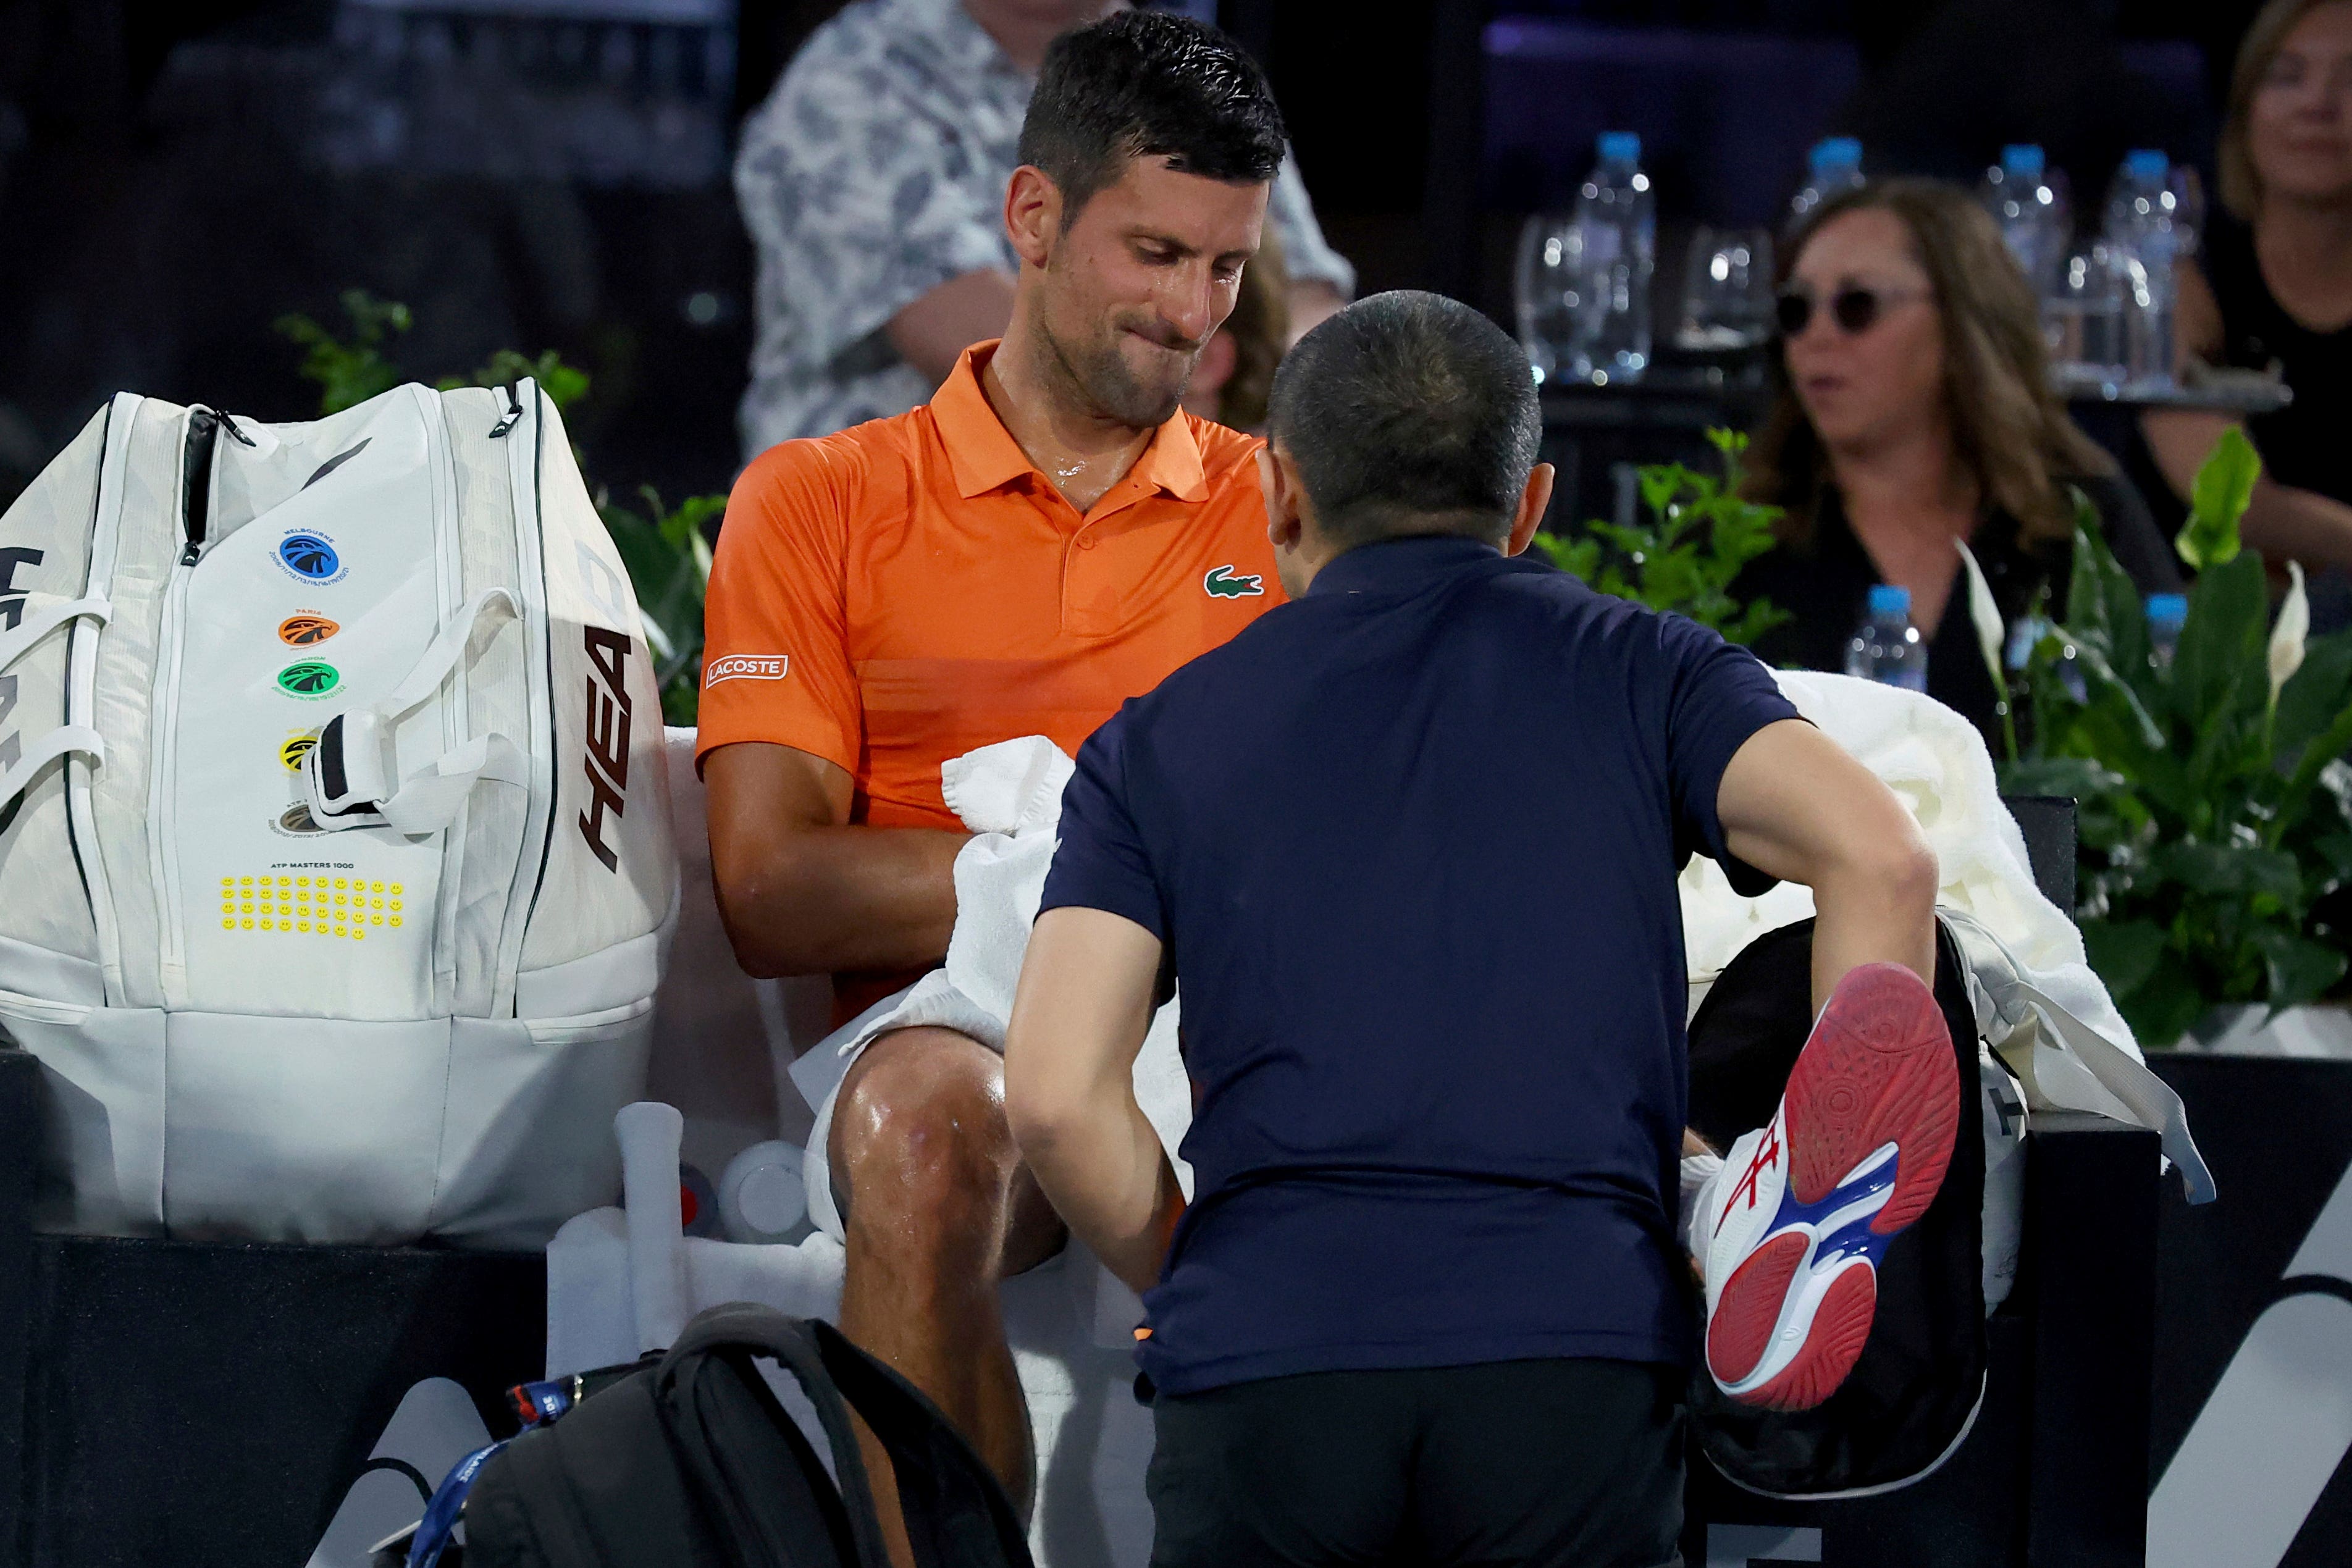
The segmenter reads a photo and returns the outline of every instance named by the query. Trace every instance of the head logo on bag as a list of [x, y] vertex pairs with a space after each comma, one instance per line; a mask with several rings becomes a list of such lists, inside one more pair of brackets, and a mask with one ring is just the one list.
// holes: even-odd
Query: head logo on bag
[[280, 760], [289, 772], [299, 772], [304, 757], [316, 746], [319, 737], [316, 731], [307, 731], [289, 737], [281, 747], [279, 752]]
[[278, 633], [281, 641], [291, 646], [310, 646], [334, 637], [341, 630], [338, 622], [322, 616], [308, 613], [300, 613], [289, 618], [278, 625]]
[[623, 674], [631, 646], [628, 637], [592, 624], [584, 628], [585, 648], [590, 663], [604, 685], [593, 677], [587, 683], [586, 751], [583, 766], [591, 790], [590, 810], [578, 817], [578, 828], [592, 851], [609, 872], [617, 872], [617, 852], [604, 841], [606, 813], [617, 820], [624, 815], [629, 775], [631, 706]]
[[331, 695], [340, 685], [340, 673], [333, 665], [318, 661], [301, 661], [280, 671], [277, 678], [278, 685], [287, 694], [304, 698], [317, 698]]
[[346, 573], [338, 552], [331, 541], [317, 532], [297, 531], [288, 535], [278, 547], [277, 557], [284, 568], [302, 581], [316, 584], [331, 583], [339, 580]]

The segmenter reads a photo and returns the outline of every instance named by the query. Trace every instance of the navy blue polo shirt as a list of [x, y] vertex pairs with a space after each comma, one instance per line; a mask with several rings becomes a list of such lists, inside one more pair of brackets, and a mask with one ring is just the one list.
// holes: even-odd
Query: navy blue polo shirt
[[1723, 861], [1745, 892], [1770, 883], [1727, 857], [1715, 803], [1725, 766], [1758, 728], [1797, 715], [1763, 664], [1696, 623], [1597, 593], [1551, 568], [1450, 536], [1360, 547], [1325, 565], [1304, 599], [1276, 610], [1127, 706], [1081, 748], [1041, 907], [1101, 908], [1142, 925], [1171, 946], [1197, 1112], [1182, 1146], [1198, 1185], [1148, 1308], [1143, 1369], [1171, 1395], [1290, 1374], [1559, 1356], [1682, 1362], [1692, 1342], [1687, 1276], [1675, 1240], [1677, 1161], [1686, 1102], [1685, 974], [1675, 875], [1694, 850]]

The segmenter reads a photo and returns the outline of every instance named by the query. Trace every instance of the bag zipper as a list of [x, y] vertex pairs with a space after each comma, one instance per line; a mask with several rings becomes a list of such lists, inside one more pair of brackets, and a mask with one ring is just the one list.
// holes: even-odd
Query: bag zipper
[[154, 758], [150, 797], [151, 864], [162, 907], [159, 926], [160, 982], [165, 1005], [180, 1005], [185, 998], [184, 905], [171, 785], [175, 778], [185, 606], [190, 580], [209, 542], [209, 513], [214, 464], [219, 434], [225, 427], [244, 444], [256, 445], [226, 416], [200, 405], [190, 409], [184, 443], [181, 519], [182, 547], [165, 591], [152, 738]]
[[[526, 662], [535, 731], [546, 740], [533, 764], [530, 800], [541, 817], [536, 866], [530, 865], [530, 817], [526, 818], [525, 847], [501, 939], [493, 998], [493, 1016], [513, 1016], [521, 952], [538, 907], [552, 851], [558, 816], [554, 760], [558, 754], [552, 674], [552, 632], [547, 598], [548, 568], [540, 476], [546, 421], [535, 415], [542, 394], [533, 381], [530, 405], [520, 401], [515, 386], [503, 389], [510, 409], [490, 434], [505, 440], [527, 414], [531, 414], [529, 448], [517, 444], [508, 454], [526, 638]], [[515, 905], [526, 873], [530, 890], [519, 911]]]

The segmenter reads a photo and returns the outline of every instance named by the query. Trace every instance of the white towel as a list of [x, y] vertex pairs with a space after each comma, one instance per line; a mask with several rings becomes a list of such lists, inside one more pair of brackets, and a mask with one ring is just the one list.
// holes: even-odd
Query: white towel
[[991, 1044], [1002, 1050], [1002, 1023], [1009, 1019], [1022, 960], [1054, 852], [1063, 790], [1075, 770], [1072, 760], [1045, 737], [1028, 737], [982, 748], [942, 765], [943, 795], [975, 837], [961, 851], [954, 867], [958, 913], [944, 966], [949, 983], [999, 1023]]
[[[2021, 830], [2000, 800], [1990, 758], [1976, 727], [1955, 712], [1924, 695], [1836, 674], [1781, 670], [1775, 676], [1798, 711], [1891, 787], [1918, 822], [1939, 864], [1938, 906], [1972, 915], [2000, 940], [2020, 965], [2023, 977], [2137, 1060], [2138, 1045], [2104, 986], [2089, 967], [2079, 930], [2034, 883]], [[1757, 899], [1738, 895], [1714, 861], [1695, 857], [1680, 880], [1688, 967], [1694, 987], [1708, 984], [1755, 937], [1813, 915], [1812, 891], [1801, 884], [1782, 883]]]
[[[2179, 1097], [2146, 1067], [2140, 1048], [2104, 984], [2088, 965], [2081, 936], [2070, 916], [2042, 894], [2032, 878], [2021, 831], [2000, 799], [1990, 756], [1974, 725], [1923, 694], [1829, 674], [1781, 671], [1775, 677], [1798, 710], [1893, 789], [1917, 821], [1939, 864], [1937, 904], [1969, 960], [1971, 996], [1979, 1021], [2021, 1079], [2029, 1110], [2090, 1111], [2160, 1133], [2166, 1157], [2179, 1167], [2191, 1203], [2210, 1200], [2214, 1186], [2189, 1134]], [[1695, 857], [1680, 882], [1694, 1005], [1733, 956], [1759, 936], [1813, 915], [1811, 890], [1786, 883], [1752, 900], [1736, 894], [1715, 862]]]

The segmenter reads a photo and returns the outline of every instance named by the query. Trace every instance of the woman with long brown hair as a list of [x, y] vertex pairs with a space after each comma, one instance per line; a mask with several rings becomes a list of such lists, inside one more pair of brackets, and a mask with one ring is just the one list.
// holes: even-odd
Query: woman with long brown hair
[[[2313, 584], [2315, 624], [2341, 624], [2352, 612], [2352, 589], [2339, 573], [2352, 565], [2352, 0], [2271, 0], [2251, 26], [2236, 63], [2220, 147], [2220, 193], [2227, 213], [2211, 223], [2199, 260], [2178, 269], [2177, 331], [2181, 360], [2263, 370], [2275, 366], [2295, 396], [2290, 408], [2248, 421], [2248, 432], [2266, 468], [2242, 523], [2245, 539], [2277, 561], [2295, 558], [2313, 569], [2338, 569]], [[2185, 501], [2197, 466], [2230, 420], [2219, 414], [2150, 411], [2142, 421], [2148, 445], [2167, 480]]]
[[1780, 548], [1753, 561], [1731, 589], [1736, 598], [1767, 597], [1795, 616], [1756, 643], [1766, 662], [1837, 671], [1874, 584], [1907, 589], [1911, 620], [1928, 646], [1928, 693], [2000, 736], [1999, 698], [1971, 623], [1958, 543], [1965, 541], [1983, 570], [2004, 622], [2011, 628], [2034, 614], [2063, 615], [2071, 566], [2075, 489], [2094, 502], [2109, 544], [2143, 591], [2177, 591], [2179, 576], [2138, 495], [2116, 475], [2115, 463], [2074, 425], [2053, 391], [2032, 292], [1990, 218], [1964, 192], [1932, 181], [1895, 180], [1859, 188], [1823, 204], [1789, 246], [1780, 305], [1779, 400], [1752, 451], [1748, 495], [1783, 507]]

